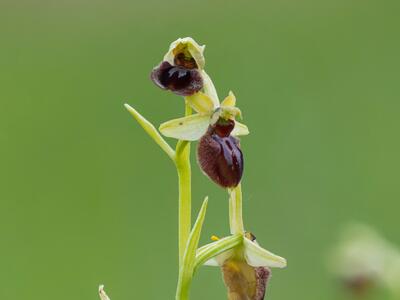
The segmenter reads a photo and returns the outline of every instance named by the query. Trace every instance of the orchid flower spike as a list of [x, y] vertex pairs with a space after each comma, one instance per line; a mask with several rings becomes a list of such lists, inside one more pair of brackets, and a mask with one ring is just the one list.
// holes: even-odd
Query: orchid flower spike
[[161, 124], [160, 131], [163, 135], [183, 140], [192, 141], [199, 140], [197, 155], [199, 164], [204, 173], [217, 184], [225, 188], [231, 188], [237, 186], [241, 179], [243, 172], [243, 155], [240, 149], [239, 141], [235, 136], [246, 135], [249, 133], [247, 126], [236, 121], [235, 118], [242, 115], [240, 109], [236, 107], [236, 98], [232, 92], [222, 101], [221, 105], [214, 106], [214, 103], [210, 97], [204, 93], [199, 92], [191, 96], [186, 97], [187, 103], [197, 112], [196, 114], [172, 120]]
[[188, 38], [180, 38], [172, 43], [162, 62], [151, 71], [151, 79], [159, 88], [166, 90], [170, 90], [178, 95], [185, 96], [191, 95], [199, 91], [203, 88], [203, 78], [201, 70], [204, 68], [205, 62], [203, 54], [205, 46], [201, 46], [191, 38], [187, 37]]
[[[212, 266], [220, 266], [224, 281], [227, 288], [229, 300], [263, 300], [264, 298], [268, 280], [271, 274], [270, 268], [274, 267], [279, 268], [285, 268], [287, 263], [285, 259], [270, 252], [262, 248], [257, 242], [253, 234], [246, 232], [246, 233], [225, 238], [219, 240], [200, 248], [197, 252], [198, 263], [202, 263], [202, 257], [211, 257], [210, 252], [214, 251], [216, 255], [205, 262], [205, 265]], [[235, 240], [235, 246], [226, 250], [226, 245]], [[226, 251], [217, 251], [224, 248]]]

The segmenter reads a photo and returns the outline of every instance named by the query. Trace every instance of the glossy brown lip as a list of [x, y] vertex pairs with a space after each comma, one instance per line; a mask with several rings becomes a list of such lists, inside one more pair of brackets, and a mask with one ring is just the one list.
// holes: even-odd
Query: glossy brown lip
[[201, 168], [206, 175], [217, 184], [225, 188], [230, 188], [238, 185], [242, 177], [244, 164], [242, 151], [240, 149], [239, 144], [239, 140], [232, 136], [221, 136], [217, 134], [214, 127], [211, 125], [208, 131], [199, 141], [197, 152], [198, 162]]
[[189, 96], [201, 90], [203, 86], [203, 81], [201, 76], [198, 70], [193, 68], [186, 68], [183, 66], [174, 66], [169, 63], [165, 61], [151, 71], [151, 80], [159, 87], [164, 90], [169, 90], [180, 96]]

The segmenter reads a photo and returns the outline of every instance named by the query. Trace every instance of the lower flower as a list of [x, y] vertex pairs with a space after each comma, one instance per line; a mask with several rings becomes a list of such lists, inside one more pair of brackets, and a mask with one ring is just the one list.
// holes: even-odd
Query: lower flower
[[[205, 265], [214, 266], [219, 266], [221, 269], [229, 300], [263, 300], [265, 296], [268, 280], [271, 274], [270, 267], [275, 267], [282, 268], [286, 267], [286, 260], [260, 247], [254, 237], [251, 233], [245, 233], [242, 238], [242, 242], [235, 247], [221, 253], [206, 262]], [[211, 244], [205, 247], [213, 247]], [[200, 253], [203, 250], [199, 249]]]

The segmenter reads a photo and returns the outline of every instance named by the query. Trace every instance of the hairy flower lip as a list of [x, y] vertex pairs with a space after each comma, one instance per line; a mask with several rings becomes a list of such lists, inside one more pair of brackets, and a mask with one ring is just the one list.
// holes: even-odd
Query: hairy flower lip
[[231, 188], [235, 187], [239, 184], [243, 174], [244, 161], [242, 152], [239, 146], [239, 142], [235, 137], [229, 136], [221, 137], [215, 130], [214, 126], [210, 126], [208, 132], [200, 139], [197, 150], [197, 154], [198, 162], [203, 172], [216, 184], [224, 188]]
[[189, 96], [194, 94], [201, 90], [203, 86], [203, 80], [198, 70], [194, 69], [188, 69], [181, 66], [175, 66], [170, 64], [169, 62], [164, 61], [153, 69], [150, 76], [151, 80], [160, 88], [164, 90], [169, 90], [176, 94], [180, 96]]

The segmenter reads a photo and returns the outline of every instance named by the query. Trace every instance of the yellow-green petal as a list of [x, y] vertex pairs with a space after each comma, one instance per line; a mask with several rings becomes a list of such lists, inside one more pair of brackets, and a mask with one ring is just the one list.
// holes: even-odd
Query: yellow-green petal
[[194, 114], [189, 116], [171, 120], [164, 123], [160, 125], [159, 129], [161, 133], [165, 136], [175, 138], [180, 140], [193, 141], [200, 139], [206, 132], [209, 125], [209, 121], [210, 117], [207, 115]]
[[200, 114], [205, 115], [211, 115], [214, 109], [214, 105], [213, 101], [210, 97], [205, 94], [201, 92], [199, 92], [185, 98], [190, 106], [197, 112]]
[[235, 121], [235, 126], [232, 132], [231, 131], [231, 135], [236, 136], [240, 136], [247, 135], [249, 134], [249, 130], [247, 126], [239, 122]]
[[222, 101], [221, 106], [232, 107], [234, 107], [236, 104], [236, 98], [232, 91], [230, 91], [228, 96]]
[[234, 119], [237, 117], [242, 118], [242, 114], [240, 109], [238, 107], [226, 106], [221, 106], [220, 116], [225, 119]]

